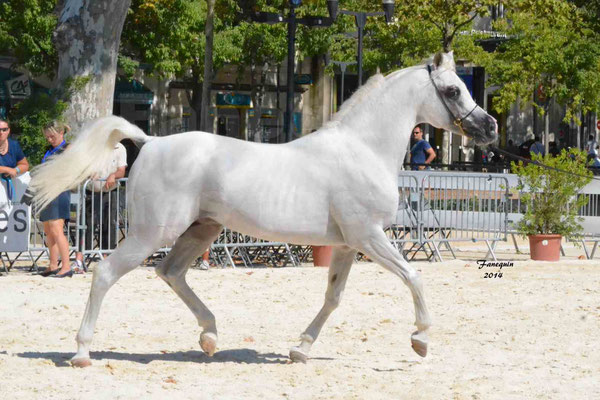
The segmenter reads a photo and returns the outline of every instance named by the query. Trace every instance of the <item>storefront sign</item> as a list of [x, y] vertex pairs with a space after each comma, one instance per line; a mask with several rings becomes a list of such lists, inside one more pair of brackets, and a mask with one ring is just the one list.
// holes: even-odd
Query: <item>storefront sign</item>
[[22, 75], [14, 79], [5, 81], [6, 86], [8, 95], [11, 99], [25, 99], [31, 95], [31, 89], [29, 79], [27, 75]]
[[249, 108], [251, 105], [251, 99], [250, 95], [231, 92], [229, 93], [217, 93], [216, 102], [217, 108]]

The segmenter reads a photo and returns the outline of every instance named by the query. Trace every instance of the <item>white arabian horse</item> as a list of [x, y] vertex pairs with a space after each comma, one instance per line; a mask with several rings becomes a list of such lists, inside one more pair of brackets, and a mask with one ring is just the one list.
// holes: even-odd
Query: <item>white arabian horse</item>
[[286, 144], [277, 145], [253, 143], [201, 132], [189, 132], [163, 137], [150, 137], [122, 118], [111, 116], [98, 119], [85, 126], [66, 151], [37, 169], [31, 184], [38, 202], [43, 205], [63, 191], [80, 183], [100, 169], [111, 156], [115, 143], [127, 137], [143, 146], [131, 170], [127, 187], [129, 224], [128, 235], [118, 248], [95, 268], [90, 294], [81, 326], [77, 335], [78, 351], [71, 361], [76, 366], [91, 365], [89, 350], [102, 300], [109, 289], [120, 277], [136, 268], [146, 258], [164, 245], [173, 245], [170, 252], [156, 269], [156, 273], [173, 289], [194, 314], [201, 328], [200, 347], [211, 357], [217, 348], [217, 330], [214, 316], [186, 283], [185, 276], [190, 264], [208, 248], [224, 227], [256, 237], [305, 245], [329, 245], [334, 247], [324, 305], [301, 336], [299, 345], [290, 350], [291, 360], [305, 362], [311, 347], [331, 312], [338, 306], [355, 254], [359, 251], [401, 278], [411, 291], [415, 307], [417, 331], [411, 335], [412, 347], [421, 356], [426, 356], [430, 321], [419, 275], [390, 243], [383, 230], [395, 220], [399, 198], [397, 186], [411, 131], [416, 124], [425, 123], [468, 136], [481, 145], [497, 138], [497, 122], [474, 103], [466, 87], [456, 74], [452, 53], [439, 53], [430, 63], [397, 71], [387, 76], [375, 75], [345, 104], [332, 120], [315, 133]]

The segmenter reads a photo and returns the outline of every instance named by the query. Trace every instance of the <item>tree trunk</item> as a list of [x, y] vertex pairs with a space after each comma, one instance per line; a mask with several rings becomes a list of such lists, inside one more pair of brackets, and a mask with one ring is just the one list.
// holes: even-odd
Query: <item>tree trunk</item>
[[210, 83], [212, 79], [213, 65], [213, 50], [214, 28], [214, 10], [215, 0], [207, 0], [207, 16], [205, 28], [205, 39], [206, 41], [204, 63], [204, 74], [202, 94], [201, 115], [201, 125], [200, 130], [207, 132], [212, 132], [212, 126], [208, 124], [209, 110], [211, 104], [210, 97]]
[[203, 84], [200, 80], [200, 75], [195, 70], [192, 74], [191, 80], [187, 86], [186, 93], [187, 99], [190, 106], [194, 112], [195, 118], [195, 125], [189, 128], [195, 130], [201, 130], [202, 110], [202, 100]]
[[131, 0], [58, 0], [57, 9], [60, 13], [54, 39], [59, 58], [58, 75], [58, 89], [65, 90], [70, 87], [76, 89], [70, 99], [66, 117], [73, 130], [77, 130], [85, 121], [112, 114], [118, 52], [123, 26]]
[[256, 67], [253, 63], [251, 73], [251, 96], [254, 113], [253, 117], [249, 118], [249, 139], [256, 142], [262, 142], [262, 128], [261, 124], [262, 106], [264, 100], [266, 80], [269, 68], [268, 64], [262, 65], [260, 83], [257, 85], [256, 78]]

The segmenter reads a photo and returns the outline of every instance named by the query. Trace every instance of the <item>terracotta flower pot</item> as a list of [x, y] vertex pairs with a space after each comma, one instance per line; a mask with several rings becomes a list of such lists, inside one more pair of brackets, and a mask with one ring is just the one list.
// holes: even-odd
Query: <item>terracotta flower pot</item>
[[332, 246], [312, 246], [313, 252], [313, 263], [315, 267], [329, 267], [331, 262], [332, 254]]
[[528, 236], [530, 244], [530, 257], [532, 260], [549, 261], [559, 261], [560, 257], [560, 249], [562, 236], [557, 234], [540, 234], [536, 235], [532, 235]]

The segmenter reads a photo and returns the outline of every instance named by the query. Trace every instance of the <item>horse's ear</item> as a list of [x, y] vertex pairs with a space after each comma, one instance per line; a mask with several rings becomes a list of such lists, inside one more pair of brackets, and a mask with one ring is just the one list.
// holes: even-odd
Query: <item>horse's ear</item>
[[439, 68], [443, 62], [443, 53], [441, 52], [437, 52], [439, 53], [436, 53], [433, 59], [433, 65], [435, 68]]
[[453, 56], [453, 51], [451, 51], [447, 53], [439, 52], [434, 56], [433, 63], [434, 69], [441, 68], [439, 67], [444, 67], [448, 69], [453, 70], [455, 69], [454, 57]]

